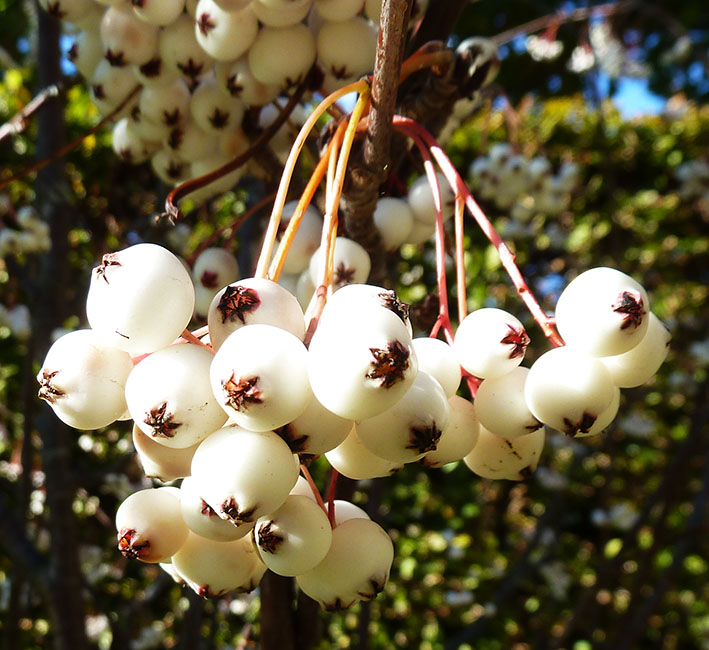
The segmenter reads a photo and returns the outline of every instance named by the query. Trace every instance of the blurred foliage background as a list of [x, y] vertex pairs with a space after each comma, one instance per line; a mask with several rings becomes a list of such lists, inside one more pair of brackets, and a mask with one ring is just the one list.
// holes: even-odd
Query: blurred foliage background
[[[709, 160], [706, 8], [701, 2], [657, 3], [618, 14], [610, 20], [627, 58], [647, 66], [642, 96], [653, 91], [665, 108], [627, 120], [628, 106], [611, 100], [628, 75], [612, 76], [599, 62], [579, 75], [568, 70], [569, 53], [589, 36], [589, 21], [559, 27], [564, 52], [554, 61], [534, 61], [518, 37], [501, 45], [502, 66], [494, 91], [449, 139], [448, 152], [462, 173], [495, 142], [510, 142], [526, 156], [545, 154], [557, 169], [566, 160], [580, 164], [581, 182], [561, 215], [538, 214], [522, 223], [484, 199], [481, 203], [512, 248], [527, 279], [549, 313], [566, 282], [590, 267], [608, 265], [629, 273], [648, 289], [652, 309], [673, 333], [670, 355], [653, 381], [623, 392], [619, 417], [602, 437], [574, 441], [550, 430], [538, 472], [521, 483], [478, 479], [460, 462], [435, 470], [409, 465], [391, 478], [358, 483], [352, 497], [388, 530], [396, 546], [391, 580], [381, 597], [346, 612], [321, 615], [322, 648], [513, 649], [708, 649], [709, 638], [707, 422], [709, 194], [688, 196], [675, 172], [687, 161]], [[257, 648], [259, 636], [259, 593], [201, 601], [178, 586], [157, 567], [126, 561], [115, 549], [113, 515], [122, 498], [147, 484], [132, 450], [129, 425], [120, 423], [100, 432], [71, 432], [63, 449], [68, 458], [71, 507], [81, 579], [76, 592], [60, 596], [85, 603], [87, 648]], [[0, 325], [0, 646], [8, 650], [59, 647], [50, 596], [15, 560], [23, 551], [49, 572], [54, 540], [40, 424], [47, 409], [36, 400], [34, 377], [44, 352], [35, 319], [35, 334]], [[102, 253], [143, 240], [162, 242], [187, 258], [216, 228], [239, 216], [263, 189], [255, 180], [197, 209], [177, 229], [154, 220], [167, 191], [146, 165], [133, 167], [119, 161], [110, 148], [110, 132], [101, 131], [64, 158], [66, 181], [57, 199], [70, 207], [64, 276], [52, 290], [61, 294], [61, 306], [43, 329], [74, 328], [85, 323], [83, 304], [91, 270]], [[0, 124], [8, 120], [37, 93], [37, 12], [30, 2], [0, 0], [0, 39], [4, 69], [0, 85]], [[548, 347], [524, 310], [493, 251], [471, 221], [467, 230], [468, 307], [499, 306], [521, 317], [532, 336], [526, 366]], [[560, 8], [550, 2], [484, 2], [466, 4], [454, 38], [477, 34], [491, 36]], [[20, 304], [41, 312], [42, 255], [7, 254], [0, 264], [0, 300], [8, 310]], [[391, 263], [392, 279], [404, 300], [423, 306], [436, 285], [433, 245], [405, 246]], [[67, 139], [77, 138], [99, 120], [85, 87], [68, 82], [64, 115]], [[36, 156], [37, 125], [31, 120], [26, 131], [0, 144], [1, 179], [19, 171]], [[0, 229], [13, 227], [13, 213], [37, 199], [31, 176], [3, 189]], [[266, 217], [265, 212], [233, 243], [243, 262]], [[323, 458], [312, 465], [316, 482], [325, 488], [328, 466]], [[674, 58], [667, 55], [686, 36], [690, 46]]]

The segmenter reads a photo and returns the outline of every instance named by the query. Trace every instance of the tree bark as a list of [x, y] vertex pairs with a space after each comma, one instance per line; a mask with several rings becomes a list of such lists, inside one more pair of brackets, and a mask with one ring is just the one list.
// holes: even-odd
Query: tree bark
[[[78, 556], [79, 541], [73, 509], [74, 487], [71, 472], [71, 446], [67, 428], [44, 406], [36, 422], [42, 441], [42, 464], [45, 475], [46, 503], [49, 512], [48, 525], [51, 539], [49, 585], [49, 605], [53, 626], [53, 641], [55, 650], [83, 650], [87, 647], [83, 585]], [[53, 250], [42, 258], [39, 272], [37, 301], [33, 308], [33, 324], [40, 358], [46, 351], [52, 329], [60, 324], [67, 304], [66, 293], [68, 275], [67, 258], [68, 210], [65, 197], [68, 191], [62, 162], [54, 162], [39, 172], [36, 185], [37, 206], [40, 213], [49, 223]], [[38, 10], [39, 86], [43, 88], [61, 82], [59, 37], [60, 33], [59, 23], [43, 11]], [[37, 157], [41, 159], [56, 151], [64, 142], [63, 101], [54, 101], [38, 114]]]

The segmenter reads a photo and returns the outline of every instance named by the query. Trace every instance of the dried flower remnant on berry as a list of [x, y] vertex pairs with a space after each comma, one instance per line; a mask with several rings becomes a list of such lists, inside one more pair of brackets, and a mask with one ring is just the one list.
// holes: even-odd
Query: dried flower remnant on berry
[[143, 422], [152, 429], [152, 435], [156, 437], [171, 438], [175, 436], [176, 430], [183, 424], [179, 422], [173, 422], [174, 414], [167, 411], [167, 402], [163, 402], [148, 411]]
[[371, 589], [368, 591], [361, 591], [357, 592], [360, 597], [365, 601], [372, 600], [378, 596], [378, 594], [382, 592], [385, 586], [386, 580], [384, 579], [371, 577], [369, 580], [369, 584]]
[[225, 404], [233, 408], [239, 412], [245, 411], [250, 404], [257, 404], [262, 403], [261, 392], [258, 388], [259, 376], [247, 378], [236, 378], [233, 372], [231, 376], [227, 381], [222, 380], [221, 385], [222, 389], [226, 395]]
[[181, 73], [185, 76], [193, 80], [200, 76], [202, 72], [204, 67], [202, 63], [197, 63], [190, 57], [186, 63], [178, 63], [177, 66]]
[[123, 51], [114, 53], [112, 50], [108, 49], [105, 53], [104, 57], [112, 67], [125, 67], [126, 63]]
[[423, 425], [415, 427], [410, 427], [409, 443], [406, 448], [422, 454], [432, 451], [436, 451], [442, 432], [436, 425], [435, 421], [428, 426]]
[[563, 418], [564, 426], [563, 433], [569, 437], [574, 437], [580, 433], [588, 433], [591, 428], [596, 421], [597, 416], [587, 412], [584, 412], [580, 420], [574, 423], [568, 418]]
[[122, 555], [129, 559], [139, 559], [147, 555], [150, 549], [150, 542], [147, 540], [141, 540], [139, 535], [135, 529], [124, 528], [117, 534], [118, 548]]
[[205, 516], [210, 517], [218, 515], [215, 510], [203, 499], [200, 498], [200, 513]]
[[352, 283], [354, 280], [356, 270], [352, 267], [347, 267], [344, 262], [340, 262], [333, 275], [333, 285], [339, 288], [345, 285]]
[[409, 359], [410, 355], [409, 351], [397, 340], [391, 343], [387, 343], [385, 348], [369, 348], [374, 360], [370, 363], [371, 369], [366, 373], [366, 378], [379, 381], [380, 387], [389, 388], [395, 385], [398, 381], [402, 380], [410, 365]]
[[203, 12], [197, 20], [197, 25], [201, 33], [205, 36], [213, 29], [217, 26], [214, 21], [207, 12]]
[[329, 603], [323, 603], [324, 609], [329, 612], [335, 612], [342, 611], [351, 607], [357, 601], [353, 600], [352, 602], [346, 603], [341, 599], [338, 596], [333, 602]]
[[264, 551], [271, 554], [275, 554], [277, 551], [279, 546], [285, 541], [284, 537], [273, 530], [274, 521], [269, 521], [258, 529], [258, 545]]
[[382, 306], [396, 314], [405, 324], [409, 322], [409, 305], [396, 296], [395, 291], [383, 291], [379, 296]]
[[209, 271], [204, 271], [200, 279], [200, 283], [206, 288], [212, 289], [218, 287], [218, 273]]
[[501, 343], [513, 346], [509, 354], [509, 358], [512, 359], [525, 355], [526, 349], [531, 340], [523, 328], [517, 328], [507, 323], [508, 330], [508, 334], [501, 339]]
[[623, 314], [623, 322], [621, 326], [621, 331], [630, 328], [636, 329], [642, 324], [643, 319], [647, 312], [644, 308], [642, 297], [637, 292], [623, 291], [618, 297], [613, 306], [613, 310], [617, 313]]
[[46, 401], [51, 404], [54, 404], [58, 398], [64, 397], [67, 394], [53, 385], [52, 381], [59, 371], [51, 371], [43, 368], [41, 378], [39, 378], [40, 388], [38, 392], [38, 397]]
[[101, 265], [96, 268], [96, 273], [97, 277], [102, 278], [108, 284], [109, 282], [107, 274], [107, 271], [110, 266], [121, 266], [116, 253], [108, 253], [103, 256], [102, 259]]
[[216, 129], [221, 129], [225, 128], [228, 122], [229, 118], [229, 113], [225, 111], [222, 111], [218, 108], [214, 108], [214, 111], [208, 116], [208, 120], [212, 127]]
[[228, 320], [233, 323], [237, 319], [243, 324], [245, 324], [245, 315], [254, 310], [260, 305], [260, 300], [257, 293], [253, 290], [239, 285], [235, 286], [227, 286], [221, 298], [217, 308], [221, 315], [221, 322], [224, 323]]
[[243, 523], [248, 523], [252, 522], [257, 506], [241, 511], [234, 497], [230, 497], [222, 503], [219, 509], [226, 519], [238, 526]]

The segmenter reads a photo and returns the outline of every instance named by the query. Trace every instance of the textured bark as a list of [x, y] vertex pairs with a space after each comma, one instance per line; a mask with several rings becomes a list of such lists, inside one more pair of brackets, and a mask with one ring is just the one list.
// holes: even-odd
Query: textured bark
[[[44, 406], [36, 423], [42, 442], [42, 465], [45, 473], [46, 503], [49, 512], [48, 523], [50, 538], [49, 606], [52, 620], [53, 643], [56, 650], [82, 650], [86, 649], [84, 594], [78, 556], [79, 542], [73, 510], [74, 488], [71, 471], [71, 446], [67, 428]], [[62, 163], [54, 162], [43, 169], [38, 175], [36, 186], [37, 206], [40, 213], [49, 223], [53, 246], [51, 252], [42, 258], [39, 270], [37, 303], [33, 306], [33, 325], [36, 335], [38, 353], [41, 358], [49, 346], [49, 334], [60, 322], [67, 307], [68, 265], [67, 256], [68, 210], [65, 197], [67, 193]], [[60, 82], [59, 23], [42, 11], [38, 11], [39, 86], [43, 88]], [[63, 102], [54, 101], [38, 114], [37, 157], [41, 159], [59, 148], [64, 139]]]
[[410, 0], [384, 0], [382, 7], [380, 31], [372, 85], [371, 109], [368, 128], [363, 147], [351, 161], [349, 176], [342, 195], [342, 212], [344, 219], [344, 229], [348, 236], [362, 245], [370, 255], [372, 262], [370, 281], [377, 284], [386, 284], [385, 254], [380, 236], [374, 225], [373, 216], [379, 196], [379, 189], [389, 170], [392, 117], [395, 111], [399, 76], [406, 35], [406, 27], [411, 9]]

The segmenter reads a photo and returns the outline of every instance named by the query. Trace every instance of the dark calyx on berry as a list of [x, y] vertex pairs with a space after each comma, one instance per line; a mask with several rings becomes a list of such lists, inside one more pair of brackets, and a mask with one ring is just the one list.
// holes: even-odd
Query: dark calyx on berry
[[569, 437], [573, 437], [580, 433], [588, 433], [591, 428], [594, 424], [597, 418], [597, 416], [587, 412], [584, 412], [580, 420], [576, 422], [572, 422], [569, 418], [563, 418], [564, 426], [563, 433]]
[[434, 420], [429, 426], [422, 425], [417, 427], [410, 427], [409, 444], [405, 447], [420, 453], [425, 453], [436, 450], [442, 433], [442, 430], [437, 427]]
[[501, 343], [513, 346], [509, 354], [509, 358], [513, 359], [524, 355], [527, 347], [530, 342], [530, 338], [529, 337], [523, 328], [517, 328], [507, 323], [508, 333], [501, 339]]
[[177, 430], [183, 423], [173, 421], [175, 414], [167, 411], [167, 402], [163, 402], [147, 411], [143, 422], [151, 428], [153, 437], [171, 438], [175, 436]]
[[150, 547], [150, 542], [147, 540], [141, 540], [135, 529], [123, 528], [117, 535], [118, 547], [119, 551], [127, 558], [132, 559], [138, 559], [148, 554]]
[[247, 378], [236, 378], [233, 372], [231, 376], [226, 382], [222, 380], [221, 385], [222, 389], [226, 394], [225, 404], [233, 408], [238, 412], [245, 411], [250, 404], [257, 404], [262, 403], [261, 392], [258, 388], [259, 376]]
[[274, 521], [269, 521], [258, 528], [258, 545], [266, 552], [272, 554], [276, 553], [278, 548], [284, 541], [284, 537], [273, 530]]
[[254, 514], [257, 509], [257, 506], [241, 511], [234, 497], [230, 497], [221, 504], [221, 512], [227, 519], [236, 525], [253, 521]]
[[366, 377], [369, 379], [378, 380], [380, 387], [389, 388], [393, 386], [399, 381], [403, 379], [406, 371], [408, 370], [410, 363], [409, 358], [411, 353], [398, 341], [394, 341], [390, 343], [387, 343], [385, 348], [369, 348], [374, 360], [370, 364], [371, 369], [367, 372]]
[[239, 285], [235, 286], [227, 286], [219, 302], [217, 308], [221, 316], [221, 322], [224, 323], [228, 320], [231, 322], [238, 320], [245, 325], [245, 318], [247, 313], [256, 309], [260, 304], [260, 300], [256, 291]]
[[59, 372], [58, 370], [54, 371], [50, 371], [47, 369], [43, 369], [41, 379], [39, 380], [40, 386], [38, 393], [38, 397], [46, 401], [51, 404], [55, 403], [57, 399], [65, 396], [65, 393], [52, 385], [52, 381]]
[[623, 315], [623, 321], [621, 325], [621, 330], [631, 328], [635, 329], [641, 325], [647, 312], [644, 308], [642, 296], [635, 292], [623, 291], [618, 297], [613, 306], [613, 311]]

